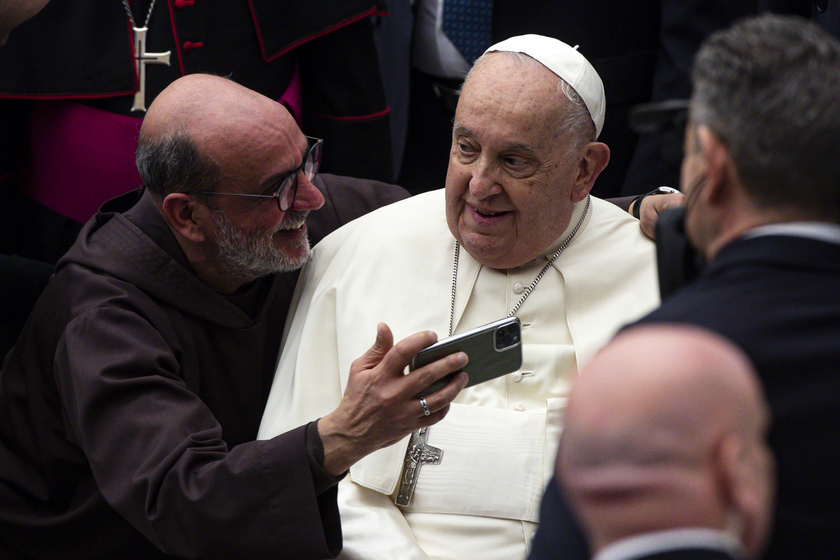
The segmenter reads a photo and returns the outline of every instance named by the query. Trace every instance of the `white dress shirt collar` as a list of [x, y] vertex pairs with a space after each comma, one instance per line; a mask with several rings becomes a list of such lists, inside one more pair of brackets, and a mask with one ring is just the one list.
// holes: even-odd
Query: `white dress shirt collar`
[[729, 554], [734, 558], [743, 558], [743, 551], [741, 543], [730, 534], [722, 531], [704, 528], [683, 528], [649, 533], [622, 539], [603, 548], [594, 556], [593, 560], [631, 560], [647, 556], [654, 553], [687, 548], [700, 548], [720, 550]]
[[840, 244], [840, 225], [826, 222], [786, 222], [761, 226], [748, 230], [743, 237], [744, 239], [767, 235], [786, 235], [803, 237], [820, 240], [828, 242]]

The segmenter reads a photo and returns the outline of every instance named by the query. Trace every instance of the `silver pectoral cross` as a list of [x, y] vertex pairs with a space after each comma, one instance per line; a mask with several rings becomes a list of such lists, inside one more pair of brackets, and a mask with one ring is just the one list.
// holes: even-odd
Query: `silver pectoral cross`
[[169, 66], [171, 50], [164, 53], [150, 53], [145, 51], [147, 27], [139, 28], [133, 28], [134, 36], [135, 62], [139, 88], [135, 95], [132, 111], [146, 111], [145, 100], [145, 66], [148, 64], [164, 64]]
[[395, 504], [403, 507], [408, 506], [415, 490], [420, 469], [425, 464], [440, 464], [443, 450], [427, 444], [427, 426], [411, 434], [409, 445], [405, 455], [403, 472], [400, 481], [399, 489]]

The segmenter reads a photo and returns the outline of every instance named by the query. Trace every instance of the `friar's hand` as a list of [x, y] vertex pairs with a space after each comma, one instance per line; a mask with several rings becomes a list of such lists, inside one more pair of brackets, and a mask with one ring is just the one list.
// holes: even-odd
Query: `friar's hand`
[[669, 208], [680, 206], [684, 204], [684, 196], [681, 192], [671, 194], [662, 194], [654, 196], [646, 196], [641, 201], [641, 206], [639, 210], [640, 224], [642, 231], [651, 239], [655, 239], [655, 226], [659, 216], [663, 211]]
[[[404, 370], [419, 351], [437, 340], [435, 333], [428, 331], [416, 333], [395, 344], [389, 326], [379, 323], [375, 344], [361, 357], [352, 364], [344, 396], [338, 408], [318, 421], [318, 429], [324, 448], [324, 469], [333, 476], [339, 475], [364, 456], [378, 449], [395, 443], [413, 431], [440, 421], [447, 413], [451, 402], [467, 383], [468, 375], [459, 371], [467, 364], [467, 356], [463, 352], [455, 353], [405, 375]], [[436, 381], [453, 372], [459, 372], [445, 387], [425, 397], [427, 415], [417, 394]]]

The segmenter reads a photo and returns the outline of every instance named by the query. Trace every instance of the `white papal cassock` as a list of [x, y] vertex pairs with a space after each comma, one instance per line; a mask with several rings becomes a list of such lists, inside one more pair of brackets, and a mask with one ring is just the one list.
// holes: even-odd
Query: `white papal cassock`
[[[373, 454], [356, 464], [338, 490], [345, 544], [342, 558], [395, 559], [435, 558], [505, 560], [524, 558], [538, 519], [539, 500], [551, 475], [561, 424], [561, 412], [576, 370], [620, 328], [659, 304], [653, 244], [642, 235], [637, 221], [610, 203], [594, 198], [580, 230], [516, 314], [522, 320], [523, 364], [518, 372], [462, 391], [444, 420], [429, 429], [428, 444], [444, 450], [440, 465], [423, 465], [411, 504], [404, 509], [393, 504], [408, 439]], [[340, 401], [352, 361], [362, 355], [374, 341], [378, 321], [390, 325], [396, 341], [421, 330], [435, 330], [441, 338], [447, 335], [450, 310], [454, 241], [445, 221], [443, 190], [422, 194], [373, 212], [346, 225], [319, 243], [299, 282], [277, 372], [258, 437], [269, 438], [333, 411]], [[510, 271], [483, 268], [462, 248], [457, 278], [454, 321], [456, 333], [505, 317], [548, 260], [544, 257]], [[550, 256], [569, 235], [585, 207], [578, 203], [568, 229], [544, 254]]]

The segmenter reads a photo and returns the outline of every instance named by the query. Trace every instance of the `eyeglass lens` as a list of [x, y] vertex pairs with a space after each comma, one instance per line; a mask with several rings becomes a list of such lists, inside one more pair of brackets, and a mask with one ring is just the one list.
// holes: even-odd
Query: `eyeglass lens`
[[278, 205], [281, 211], [285, 212], [291, 207], [295, 200], [298, 187], [298, 174], [302, 171], [305, 175], [308, 181], [312, 181], [317, 174], [320, 165], [322, 141], [318, 140], [314, 140], [314, 144], [310, 147], [306, 157], [300, 168], [296, 169], [292, 174], [285, 179], [280, 189], [278, 200]]

